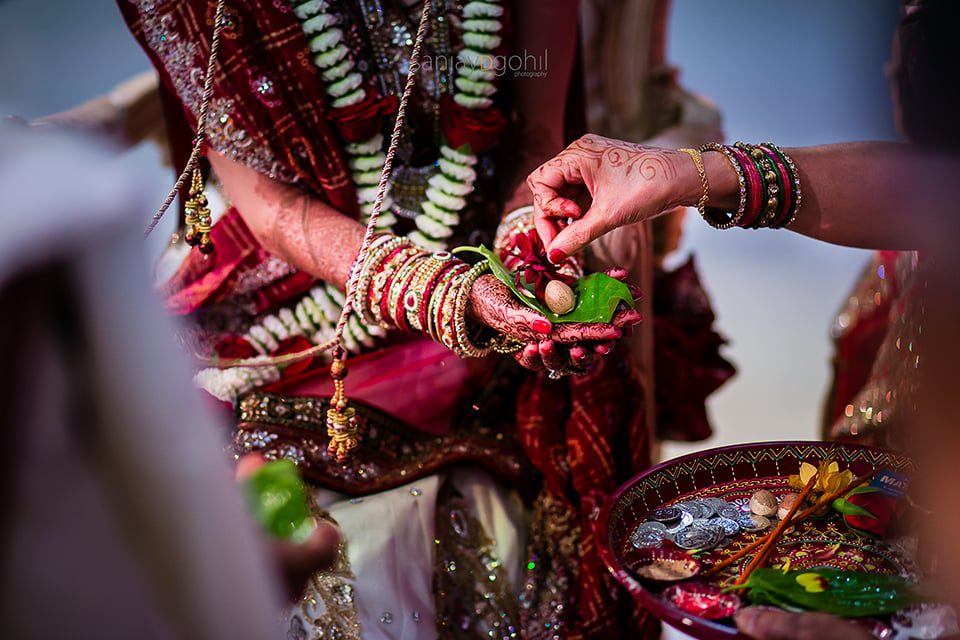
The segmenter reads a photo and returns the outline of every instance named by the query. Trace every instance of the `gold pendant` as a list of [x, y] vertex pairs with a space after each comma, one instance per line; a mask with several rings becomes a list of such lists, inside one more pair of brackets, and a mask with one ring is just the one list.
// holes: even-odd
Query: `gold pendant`
[[206, 255], [212, 253], [214, 249], [211, 237], [212, 218], [205, 193], [202, 176], [199, 169], [194, 169], [188, 199], [184, 204], [186, 231], [184, 237], [185, 241], [191, 246], [197, 247], [200, 252]]

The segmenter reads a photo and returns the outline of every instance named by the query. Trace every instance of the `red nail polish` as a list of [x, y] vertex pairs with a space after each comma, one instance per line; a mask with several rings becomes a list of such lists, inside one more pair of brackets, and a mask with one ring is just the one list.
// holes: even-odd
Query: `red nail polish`
[[602, 355], [604, 355], [609, 354], [611, 350], [609, 346], [603, 345], [597, 345], [596, 350], [596, 352]]
[[562, 263], [567, 257], [563, 251], [559, 249], [553, 249], [549, 251], [548, 257], [551, 262], [556, 265]]
[[538, 319], [533, 321], [532, 328], [536, 331], [543, 334], [549, 334], [551, 331], [551, 327], [550, 323], [544, 320]]

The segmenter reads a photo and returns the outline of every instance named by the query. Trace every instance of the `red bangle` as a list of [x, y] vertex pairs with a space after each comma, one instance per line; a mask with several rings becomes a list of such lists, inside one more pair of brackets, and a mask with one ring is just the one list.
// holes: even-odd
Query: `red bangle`
[[426, 329], [427, 323], [429, 303], [433, 290], [444, 274], [457, 265], [458, 261], [454, 260], [450, 260], [450, 262], [439, 269], [428, 281], [424, 287], [418, 316], [420, 321], [420, 326]]
[[763, 207], [763, 178], [755, 162], [741, 149], [730, 146], [728, 148], [737, 160], [746, 178], [747, 198], [747, 207], [743, 218], [737, 225], [746, 228], [752, 227], [762, 213]]
[[[386, 286], [380, 301], [381, 318], [388, 319], [394, 319], [389, 308], [390, 291], [394, 284], [393, 277]], [[394, 274], [398, 274], [408, 262], [421, 256], [419, 252], [411, 252], [411, 254], [401, 261], [394, 270]], [[393, 323], [397, 324], [395, 318]], [[403, 299], [398, 297], [398, 301]]]

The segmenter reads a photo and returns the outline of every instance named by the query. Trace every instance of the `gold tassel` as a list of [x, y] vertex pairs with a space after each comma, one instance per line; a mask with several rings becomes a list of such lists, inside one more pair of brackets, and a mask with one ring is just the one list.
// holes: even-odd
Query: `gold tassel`
[[352, 453], [359, 445], [359, 436], [355, 409], [349, 406], [344, 389], [344, 379], [347, 374], [347, 369], [344, 361], [336, 354], [331, 365], [331, 375], [334, 381], [335, 390], [331, 400], [331, 406], [327, 411], [326, 417], [327, 433], [329, 438], [328, 453], [335, 456], [338, 462], [346, 462], [350, 457]]
[[211, 254], [214, 249], [211, 237], [212, 218], [205, 193], [202, 175], [199, 169], [194, 169], [189, 190], [189, 197], [184, 206], [185, 212], [185, 223], [187, 228], [184, 238], [189, 245], [197, 247], [202, 254]]

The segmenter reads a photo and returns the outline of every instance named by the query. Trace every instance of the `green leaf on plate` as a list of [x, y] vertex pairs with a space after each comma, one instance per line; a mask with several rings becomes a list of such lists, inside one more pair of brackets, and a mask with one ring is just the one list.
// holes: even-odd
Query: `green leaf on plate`
[[521, 289], [516, 283], [515, 274], [505, 267], [497, 255], [482, 245], [478, 247], [465, 246], [454, 249], [454, 253], [468, 252], [482, 255], [490, 264], [491, 273], [507, 286], [523, 304], [541, 313], [554, 323], [608, 323], [613, 317], [619, 304], [623, 301], [629, 308], [634, 308], [635, 304], [628, 286], [624, 283], [603, 273], [593, 273], [577, 281], [572, 287], [576, 297], [576, 304], [573, 310], [561, 316], [554, 313], [525, 289]]

